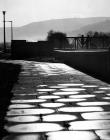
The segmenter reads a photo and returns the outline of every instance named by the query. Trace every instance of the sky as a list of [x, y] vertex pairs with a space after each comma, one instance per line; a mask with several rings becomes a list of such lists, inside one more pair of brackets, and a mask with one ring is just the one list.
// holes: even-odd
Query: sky
[[[3, 16], [2, 11], [5, 10], [6, 10], [6, 20], [12, 20], [14, 24], [14, 26], [20, 26], [33, 22], [41, 21], [46, 20], [55, 19], [70, 18], [74, 18], [97, 17], [102, 17], [107, 16], [105, 17], [110, 17], [110, 0], [0, 0], [0, 26], [2, 26]], [[7, 26], [9, 26], [9, 23], [7, 23]]]

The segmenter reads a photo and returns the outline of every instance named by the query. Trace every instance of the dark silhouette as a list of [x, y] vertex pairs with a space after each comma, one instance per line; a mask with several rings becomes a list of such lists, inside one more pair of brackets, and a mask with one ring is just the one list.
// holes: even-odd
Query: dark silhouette
[[66, 34], [61, 32], [55, 32], [51, 30], [48, 34], [47, 39], [51, 44], [54, 48], [62, 49], [66, 48], [66, 47], [68, 44], [69, 46], [68, 41], [66, 37]]

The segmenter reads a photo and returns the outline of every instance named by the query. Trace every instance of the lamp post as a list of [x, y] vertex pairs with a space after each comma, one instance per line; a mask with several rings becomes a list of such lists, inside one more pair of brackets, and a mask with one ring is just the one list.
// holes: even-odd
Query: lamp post
[[11, 24], [11, 42], [13, 39], [13, 21], [4, 21], [6, 22], [10, 22]]
[[5, 15], [6, 11], [3, 11], [3, 18], [4, 30], [4, 50], [2, 51], [6, 52], [6, 41], [5, 28]]

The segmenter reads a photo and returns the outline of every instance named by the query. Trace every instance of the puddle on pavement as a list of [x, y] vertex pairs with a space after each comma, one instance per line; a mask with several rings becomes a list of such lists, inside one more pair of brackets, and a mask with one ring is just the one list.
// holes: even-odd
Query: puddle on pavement
[[7, 111], [7, 116], [11, 116], [20, 115], [34, 115], [37, 114], [35, 115], [40, 114], [50, 114], [54, 112], [54, 110], [50, 109], [44, 109], [40, 108], [42, 109], [13, 109], [9, 111]]
[[62, 91], [68, 91], [66, 92], [72, 91], [70, 92], [75, 91], [85, 91], [87, 89], [81, 88], [65, 88], [63, 89], [59, 89]]
[[95, 106], [106, 105], [110, 105], [110, 102], [81, 102], [77, 103], [77, 105], [84, 106]]
[[110, 130], [98, 130], [94, 132], [101, 138], [99, 139], [106, 140], [110, 140]]
[[20, 134], [22, 135], [18, 134], [20, 135], [15, 134], [17, 135], [12, 135], [4, 137], [3, 140], [40, 140], [40, 135], [36, 134]]
[[43, 121], [52, 122], [52, 121], [54, 122], [57, 121], [55, 122], [60, 121], [68, 121], [77, 119], [78, 118], [74, 115], [62, 114], [51, 114], [53, 115], [49, 115], [43, 116]]
[[85, 94], [87, 95], [72, 95], [68, 97], [70, 98], [88, 98], [95, 97], [95, 95]]
[[37, 101], [37, 103], [41, 102], [45, 102], [47, 100], [41, 99], [29, 99], [31, 100], [28, 99], [26, 100], [11, 100], [11, 103], [36, 103]]
[[89, 131], [60, 131], [58, 132], [51, 132], [47, 133], [48, 139], [49, 140], [68, 140], [66, 139], [70, 140], [74, 140], [72, 139], [77, 140], [96, 140], [98, 138], [93, 132]]
[[103, 108], [99, 107], [61, 107], [63, 108], [59, 108], [58, 111], [65, 112], [89, 112], [96, 111], [94, 112], [99, 111], [103, 111]]
[[9, 105], [8, 109], [19, 108], [34, 108], [35, 106], [34, 105], [24, 104], [13, 104]]
[[6, 120], [10, 122], [34, 122], [39, 120], [39, 117], [37, 116], [17, 116], [15, 117], [5, 117], [5, 121]]
[[60, 103], [41, 103], [43, 104], [39, 104], [43, 107], [47, 107], [54, 108], [64, 106], [66, 104]]
[[94, 119], [92, 120], [96, 119], [95, 120], [99, 119], [103, 119], [101, 120], [106, 119], [110, 119], [110, 112], [94, 112], [90, 113], [83, 113], [81, 114], [84, 119]]
[[60, 98], [62, 99], [57, 99], [56, 102], [74, 102], [85, 101], [87, 99], [78, 99], [66, 98]]
[[51, 94], [58, 95], [72, 95], [80, 93], [76, 91], [72, 91], [74, 92], [54, 92]]
[[98, 128], [98, 130], [105, 129], [110, 129], [110, 120], [91, 120], [89, 121], [80, 121], [72, 122], [68, 123], [70, 124], [70, 126], [69, 130], [93, 130], [93, 129], [97, 130]]
[[59, 125], [60, 124], [54, 123], [30, 123], [28, 124], [21, 124], [9, 126], [7, 125], [6, 124], [4, 128], [9, 132], [18, 133], [26, 133], [39, 132], [43, 132], [56, 131], [61, 130], [64, 128]]
[[46, 89], [42, 88], [44, 89], [37, 89], [37, 91], [42, 91], [40, 92], [45, 91], [43, 92], [47, 91], [45, 92], [51, 91], [49, 92], [57, 90], [55, 89]]
[[44, 99], [56, 99], [60, 98], [60, 96], [50, 95], [46, 95], [44, 96], [40, 96], [37, 98]]

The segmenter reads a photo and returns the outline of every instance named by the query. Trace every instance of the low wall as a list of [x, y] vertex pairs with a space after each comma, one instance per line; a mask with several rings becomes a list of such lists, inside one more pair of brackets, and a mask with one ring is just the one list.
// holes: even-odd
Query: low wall
[[110, 83], [110, 52], [108, 51], [91, 51], [93, 50], [89, 51], [62, 51], [58, 50], [60, 51], [55, 51], [55, 55], [56, 59], [60, 60], [68, 65], [69, 65], [79, 70], [84, 72], [97, 78]]
[[12, 41], [11, 50], [11, 58], [14, 59], [24, 59], [36, 57], [42, 57], [40, 58], [45, 57], [49, 57], [53, 56], [53, 48], [48, 41], [44, 41], [32, 42], [26, 42], [26, 40], [14, 40]]

